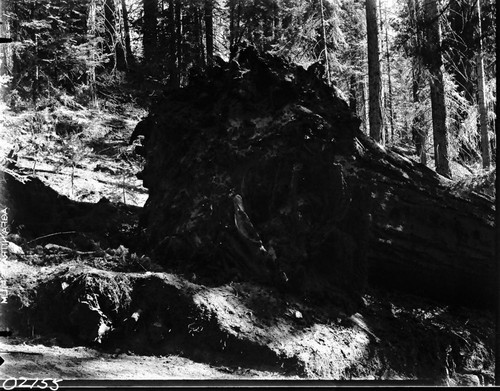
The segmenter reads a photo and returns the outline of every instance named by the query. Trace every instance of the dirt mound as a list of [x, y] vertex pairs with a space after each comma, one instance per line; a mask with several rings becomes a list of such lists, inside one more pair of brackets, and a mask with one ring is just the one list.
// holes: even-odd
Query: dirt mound
[[73, 263], [49, 269], [37, 276], [28, 287], [11, 293], [5, 315], [18, 336], [35, 333], [45, 336], [41, 340], [65, 346], [83, 344], [100, 347], [109, 352], [125, 352], [129, 350], [137, 354], [172, 355], [181, 354], [197, 361], [304, 377], [330, 379], [406, 379], [441, 385], [465, 375], [476, 376], [484, 384], [490, 382], [493, 358], [493, 322], [491, 316], [483, 312], [451, 308], [408, 296], [380, 297], [380, 292], [366, 297], [363, 311], [350, 316], [334, 305], [319, 305], [254, 284], [234, 283], [216, 287], [207, 287], [167, 273], [118, 273], [86, 267]]

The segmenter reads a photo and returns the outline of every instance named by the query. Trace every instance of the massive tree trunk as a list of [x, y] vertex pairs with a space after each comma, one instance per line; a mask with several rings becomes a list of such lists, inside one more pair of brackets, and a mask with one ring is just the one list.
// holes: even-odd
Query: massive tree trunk
[[430, 83], [432, 115], [435, 163], [437, 172], [446, 177], [451, 178], [451, 171], [449, 166], [448, 147], [448, 137], [446, 124], [447, 112], [445, 102], [445, 95], [442, 65], [441, 42], [440, 13], [439, 15], [437, 0], [425, 0], [426, 40], [426, 49], [425, 60], [429, 69], [430, 75]]
[[343, 100], [316, 76], [313, 69], [305, 71], [273, 56], [259, 57], [251, 46], [237, 54], [237, 60], [209, 74], [207, 79], [171, 93], [154, 105], [144, 125], [146, 166], [141, 175], [150, 194], [142, 220], [155, 255], [169, 267], [220, 281], [239, 279], [259, 279], [321, 299], [342, 294], [352, 297], [363, 291], [367, 277], [372, 284], [404, 290], [458, 304], [492, 305], [495, 297], [493, 199], [473, 193], [461, 195], [450, 190], [450, 181], [421, 165], [382, 148], [359, 130], [360, 123]]
[[481, 18], [480, 1], [477, 0], [478, 31], [479, 41], [477, 59], [477, 71], [478, 93], [478, 99], [480, 119], [481, 150], [483, 168], [489, 169], [491, 163], [490, 146], [488, 132], [488, 124], [485, 91], [484, 66], [482, 46], [482, 37]]
[[382, 141], [382, 135], [383, 129], [381, 105], [381, 94], [382, 90], [379, 52], [378, 24], [377, 23], [377, 9], [376, 0], [366, 0], [366, 7], [367, 32], [368, 44], [368, 62], [369, 88], [369, 120], [370, 136], [378, 142]]

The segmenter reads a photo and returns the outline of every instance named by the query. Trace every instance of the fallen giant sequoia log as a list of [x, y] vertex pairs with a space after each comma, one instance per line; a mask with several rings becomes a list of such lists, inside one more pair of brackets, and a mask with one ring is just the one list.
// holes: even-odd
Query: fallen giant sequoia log
[[453, 302], [488, 306], [494, 301], [493, 254], [493, 204], [491, 199], [474, 193], [464, 196], [449, 191], [448, 181], [424, 166], [380, 147], [359, 130], [359, 121], [338, 94], [317, 77], [317, 64], [306, 70], [271, 55], [259, 55], [252, 46], [241, 50], [233, 62], [221, 63], [185, 88], [169, 92], [152, 106], [149, 116], [139, 126], [145, 137], [140, 152], [146, 157], [146, 166], [140, 174], [150, 194], [141, 220], [158, 260], [174, 270], [190, 273], [217, 283], [232, 279], [273, 281], [283, 287], [318, 297], [331, 297], [331, 292], [351, 293], [353, 297], [364, 290], [366, 277], [374, 284], [396, 287]]

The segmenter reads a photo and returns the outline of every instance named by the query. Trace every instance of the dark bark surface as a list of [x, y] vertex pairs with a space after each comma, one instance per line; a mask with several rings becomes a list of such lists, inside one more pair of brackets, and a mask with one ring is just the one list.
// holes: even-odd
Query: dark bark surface
[[214, 48], [213, 23], [213, 5], [212, 0], [205, 0], [204, 9], [205, 30], [206, 42], [207, 64], [211, 66], [213, 62]]
[[[483, 306], [494, 303], [494, 232], [492, 199], [475, 193], [461, 195], [450, 190], [449, 181], [422, 165], [383, 149], [359, 131], [359, 121], [335, 92], [315, 76], [313, 67], [310, 72], [269, 55], [259, 56], [251, 46], [240, 51], [234, 62], [211, 69], [205, 77], [189, 87], [169, 93], [152, 106], [145, 141], [146, 167], [141, 174], [150, 194], [142, 219], [149, 241], [159, 261], [175, 270], [194, 272], [212, 282], [258, 279], [281, 285], [292, 290], [327, 298], [343, 295], [353, 298], [364, 289], [366, 277], [374, 285], [397, 288], [455, 303]], [[252, 227], [261, 237], [265, 251], [260, 251], [236, 229], [233, 199], [238, 193], [241, 197]]]
[[437, 0], [426, 0], [424, 6], [426, 25], [426, 51], [424, 60], [430, 72], [430, 80], [429, 78], [432, 113], [435, 163], [437, 172], [451, 179], [451, 172], [449, 163], [448, 148], [448, 132], [446, 124], [447, 112], [445, 102], [442, 55], [441, 50], [441, 32], [439, 22], [440, 13], [439, 13]]
[[143, 26], [143, 35], [144, 57], [145, 62], [149, 63], [156, 60], [157, 52], [157, 28], [158, 6], [157, 1], [153, 0], [144, 0], [143, 3], [144, 7]]
[[376, 0], [366, 0], [366, 7], [367, 34], [368, 50], [369, 96], [369, 117], [370, 135], [378, 142], [382, 141], [383, 124], [381, 107], [382, 103], [381, 97], [382, 93], [382, 88], [380, 62], [379, 35], [377, 21], [377, 9]]

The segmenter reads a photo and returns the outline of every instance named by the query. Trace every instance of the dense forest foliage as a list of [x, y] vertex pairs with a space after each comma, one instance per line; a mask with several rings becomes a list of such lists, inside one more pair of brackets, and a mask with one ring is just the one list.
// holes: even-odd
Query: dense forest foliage
[[328, 83], [341, 92], [362, 121], [363, 130], [384, 145], [416, 151], [421, 161], [446, 176], [451, 177], [450, 162], [458, 162], [468, 168], [489, 167], [496, 151], [495, 126], [496, 91], [496, 2], [492, 0], [409, 0], [398, 2], [383, 0], [307, 0], [191, 0], [61, 0], [56, 2], [47, 0], [3, 1], [2, 34], [11, 36], [15, 43], [2, 46], [2, 85], [9, 88], [5, 98], [12, 108], [47, 108], [62, 104], [91, 105], [95, 107], [116, 87], [128, 83], [149, 91], [187, 86], [193, 78], [203, 77], [206, 68], [217, 67], [218, 62], [231, 60], [238, 45], [250, 44], [261, 50], [279, 54], [305, 67], [315, 63], [319, 73]]

